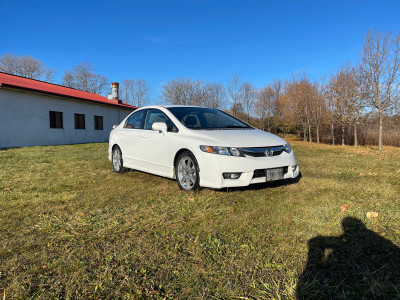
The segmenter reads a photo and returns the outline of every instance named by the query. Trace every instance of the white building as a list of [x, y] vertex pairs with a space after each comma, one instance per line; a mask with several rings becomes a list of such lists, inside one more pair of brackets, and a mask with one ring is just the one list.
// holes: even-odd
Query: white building
[[41, 81], [29, 79], [0, 72], [0, 148], [43, 145], [54, 145], [99, 142], [107, 142], [113, 125], [119, 124], [129, 113], [137, 108], [124, 103], [118, 99], [118, 83], [112, 83], [113, 94], [109, 98]]

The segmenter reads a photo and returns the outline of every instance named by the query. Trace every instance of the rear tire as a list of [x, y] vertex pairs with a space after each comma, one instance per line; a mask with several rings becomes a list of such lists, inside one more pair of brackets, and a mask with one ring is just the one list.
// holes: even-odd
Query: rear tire
[[199, 170], [197, 162], [193, 154], [188, 151], [183, 151], [178, 157], [175, 164], [175, 174], [178, 186], [181, 190], [188, 191], [194, 191], [198, 189], [200, 180], [199, 175]]
[[113, 149], [112, 154], [112, 164], [114, 172], [119, 173], [120, 173], [124, 172], [125, 168], [123, 166], [123, 161], [121, 149], [120, 150], [119, 146], [115, 146]]

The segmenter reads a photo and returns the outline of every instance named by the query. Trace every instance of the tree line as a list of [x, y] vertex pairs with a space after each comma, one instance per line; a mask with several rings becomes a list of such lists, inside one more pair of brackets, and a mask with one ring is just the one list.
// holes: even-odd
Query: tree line
[[[352, 63], [347, 61], [334, 72], [317, 80], [312, 80], [304, 74], [298, 74], [287, 80], [275, 80], [260, 88], [255, 87], [251, 82], [242, 80], [240, 75], [235, 73], [231, 75], [225, 88], [221, 83], [183, 78], [178, 78], [168, 81], [162, 86], [161, 97], [165, 103], [175, 104], [198, 105], [224, 109], [257, 127], [274, 133], [295, 134], [310, 142], [340, 144], [378, 144], [378, 149], [382, 149], [383, 143], [400, 146], [400, 43], [400, 32], [395, 34], [371, 31], [367, 31], [360, 52], [358, 60]], [[385, 128], [385, 138], [383, 133]]]
[[[194, 105], [223, 109], [263, 130], [280, 134], [294, 134], [309, 142], [340, 144], [377, 144], [380, 151], [383, 143], [400, 146], [400, 70], [399, 43], [400, 33], [394, 34], [367, 30], [357, 61], [353, 62], [346, 61], [336, 70], [318, 80], [312, 80], [305, 74], [297, 74], [286, 80], [277, 79], [260, 88], [245, 80], [237, 73], [232, 74], [225, 85], [221, 82], [179, 77], [165, 82], [161, 87], [159, 99], [165, 104]], [[97, 94], [103, 94], [109, 90], [109, 80], [104, 76], [96, 73], [95, 68], [89, 63], [81, 63], [64, 72], [61, 85]], [[27, 56], [18, 57], [11, 54], [0, 56], [0, 71], [21, 76], [50, 82], [54, 82], [55, 70], [47, 67], [37, 59]], [[149, 103], [150, 87], [144, 79], [123, 79], [120, 88], [120, 98], [130, 104], [140, 107]]]

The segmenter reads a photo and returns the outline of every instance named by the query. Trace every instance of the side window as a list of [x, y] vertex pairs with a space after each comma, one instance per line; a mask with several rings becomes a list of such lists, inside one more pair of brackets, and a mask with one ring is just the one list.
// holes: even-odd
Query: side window
[[143, 118], [145, 114], [146, 110], [140, 110], [140, 111], [133, 113], [128, 119], [125, 124], [124, 128], [139, 129], [143, 128], [142, 127], [142, 124]]
[[177, 128], [173, 123], [164, 113], [159, 110], [154, 109], [150, 109], [147, 114], [144, 125], [144, 129], [148, 130], [152, 130], [152, 127], [153, 123], [158, 122], [166, 123], [168, 132], [178, 132]]
[[63, 113], [61, 112], [53, 111], [49, 111], [50, 128], [63, 128]]
[[95, 130], [103, 130], [103, 116], [94, 116], [94, 124]]
[[74, 114], [75, 128], [76, 129], [85, 129], [85, 115], [83, 114]]

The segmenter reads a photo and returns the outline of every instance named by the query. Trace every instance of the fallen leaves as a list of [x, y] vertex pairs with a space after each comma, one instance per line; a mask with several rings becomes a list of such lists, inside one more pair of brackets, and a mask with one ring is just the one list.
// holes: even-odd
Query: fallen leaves
[[376, 219], [378, 216], [378, 212], [367, 212], [366, 215], [367, 219]]
[[7, 187], [3, 187], [5, 188], [2, 190], [7, 191], [11, 191], [11, 189]]
[[377, 172], [373, 172], [369, 171], [366, 173], [359, 173], [359, 176], [367, 176], [365, 175], [372, 176], [376, 176], [379, 174]]
[[350, 208], [351, 206], [348, 204], [345, 203], [340, 206], [341, 212], [343, 212]]

